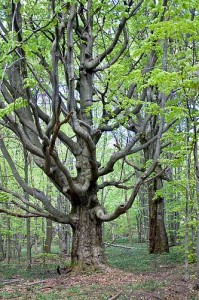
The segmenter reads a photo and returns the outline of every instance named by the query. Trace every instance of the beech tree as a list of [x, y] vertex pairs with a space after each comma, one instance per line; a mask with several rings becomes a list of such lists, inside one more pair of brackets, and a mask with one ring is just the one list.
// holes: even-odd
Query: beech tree
[[[71, 265], [77, 269], [98, 268], [105, 263], [102, 230], [102, 223], [114, 220], [131, 208], [141, 186], [151, 174], [153, 180], [158, 180], [160, 164], [158, 160], [163, 146], [161, 139], [165, 132], [173, 125], [177, 118], [165, 120], [165, 107], [176, 84], [171, 85], [164, 91], [157, 85], [153, 71], [156, 67], [163, 70], [167, 74], [165, 63], [167, 59], [165, 39], [158, 39], [148, 27], [149, 23], [163, 24], [168, 7], [167, 1], [160, 2], [143, 0], [126, 2], [102, 0], [74, 1], [28, 1], [2, 1], [1, 5], [2, 17], [0, 21], [1, 49], [1, 92], [0, 99], [1, 127], [0, 148], [20, 189], [18, 193], [0, 184], [0, 190], [16, 197], [15, 205], [22, 210], [28, 211], [28, 215], [20, 211], [0, 209], [0, 212], [20, 217], [45, 217], [56, 222], [71, 225], [73, 233], [71, 256]], [[35, 163], [51, 181], [59, 192], [71, 203], [71, 211], [68, 215], [56, 208], [44, 192], [29, 185], [20, 174], [17, 163], [11, 153], [7, 136], [10, 131], [33, 158]], [[132, 159], [134, 153], [145, 151], [145, 165], [141, 168], [133, 165], [139, 172], [131, 194], [125, 203], [121, 203], [113, 212], [106, 213], [98, 198], [98, 191], [109, 186], [121, 189], [128, 180], [132, 184], [132, 176], [119, 178], [116, 173], [113, 180], [109, 180], [108, 174], [113, 173], [115, 165], [121, 160]], [[99, 165], [98, 145], [108, 133], [113, 152]], [[70, 169], [68, 162], [58, 150], [61, 143], [75, 164], [75, 171]], [[164, 208], [161, 201], [161, 212], [158, 219], [163, 225], [164, 236], [160, 233], [156, 243], [160, 243], [166, 236], [164, 225]], [[114, 144], [115, 138], [121, 132], [128, 137], [127, 143]], [[23, 192], [39, 200], [41, 205], [28, 201], [23, 196]], [[168, 251], [167, 242], [164, 247], [157, 251]]]

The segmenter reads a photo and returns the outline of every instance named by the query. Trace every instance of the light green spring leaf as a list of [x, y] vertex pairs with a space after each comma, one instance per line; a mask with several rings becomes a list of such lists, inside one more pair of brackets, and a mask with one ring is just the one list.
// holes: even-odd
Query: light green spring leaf
[[28, 104], [27, 100], [24, 100], [23, 98], [20, 98], [16, 99], [16, 101], [12, 103], [7, 105], [8, 106], [2, 109], [0, 109], [0, 118], [2, 118], [6, 115], [8, 115], [15, 111], [17, 109], [19, 109], [27, 106]]

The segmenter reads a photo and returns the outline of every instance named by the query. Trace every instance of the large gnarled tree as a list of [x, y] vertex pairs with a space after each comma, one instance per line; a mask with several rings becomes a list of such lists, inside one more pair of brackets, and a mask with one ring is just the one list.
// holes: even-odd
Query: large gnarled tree
[[[14, 160], [9, 152], [8, 141], [3, 133], [0, 139], [0, 148], [11, 169], [15, 179], [23, 190], [40, 201], [41, 206], [28, 202], [29, 208], [28, 214], [18, 213], [1, 209], [0, 211], [23, 217], [43, 216], [56, 222], [71, 225], [73, 232], [71, 259], [73, 266], [80, 269], [97, 268], [105, 262], [102, 234], [102, 223], [116, 219], [131, 207], [141, 186], [149, 175], [156, 169], [160, 152], [160, 139], [169, 126], [164, 120], [164, 114], [156, 115], [156, 128], [144, 141], [143, 137], [150, 127], [153, 111], [142, 112], [142, 108], [153, 101], [148, 96], [151, 87], [144, 88], [139, 100], [137, 83], [132, 80], [128, 87], [123, 77], [115, 90], [109, 81], [114, 79], [114, 65], [119, 66], [120, 62], [126, 60], [126, 72], [129, 83], [132, 70], [140, 64], [145, 82], [160, 57], [155, 54], [156, 50], [144, 52], [132, 58], [130, 49], [135, 41], [143, 38], [144, 28], [140, 32], [138, 26], [132, 30], [132, 26], [142, 21], [141, 14], [146, 13], [147, 18], [151, 17], [158, 22], [162, 22], [167, 2], [162, 3], [164, 10], [157, 11], [160, 5], [152, 1], [145, 6], [144, 0], [134, 1], [132, 5], [118, 1], [45, 1], [40, 2], [32, 1], [2, 1], [3, 14], [0, 22], [1, 44], [1, 87], [0, 106], [3, 110], [10, 104], [24, 102], [24, 108], [13, 107], [14, 113], [5, 112], [0, 125], [10, 130], [33, 157], [35, 163], [48, 177], [54, 185], [71, 203], [71, 213], [67, 215], [55, 208], [43, 192], [28, 185], [20, 175]], [[120, 160], [136, 152], [149, 149], [151, 144], [154, 152], [147, 159], [151, 160], [140, 173], [128, 201], [119, 205], [110, 215], [105, 212], [98, 199], [98, 190], [112, 184], [119, 187], [127, 178], [111, 182], [98, 180], [114, 171], [114, 165]], [[105, 133], [112, 132], [117, 135], [118, 128], [130, 136], [126, 145], [116, 145], [104, 165], [100, 165], [97, 159], [97, 146]], [[76, 174], [71, 174], [70, 170], [58, 150], [60, 142], [71, 154], [76, 164]], [[1, 186], [2, 191], [10, 193], [21, 201], [19, 208], [23, 209], [27, 201], [19, 194]], [[161, 94], [156, 105], [163, 109], [168, 98]], [[125, 107], [123, 100], [135, 98], [135, 101]], [[150, 13], [150, 9], [157, 7], [155, 15]], [[45, 98], [45, 110], [43, 106], [43, 98]]]

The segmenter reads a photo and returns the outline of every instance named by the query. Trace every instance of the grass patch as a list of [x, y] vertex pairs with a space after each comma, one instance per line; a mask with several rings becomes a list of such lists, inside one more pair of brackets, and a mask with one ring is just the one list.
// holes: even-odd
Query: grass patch
[[184, 262], [184, 255], [182, 250], [178, 247], [173, 247], [170, 249], [170, 253], [160, 254], [162, 255], [154, 254], [148, 254], [148, 246], [145, 244], [134, 244], [131, 249], [127, 249], [116, 247], [107, 247], [106, 252], [109, 264], [114, 267], [127, 271], [137, 273], [149, 272], [153, 272], [157, 270], [160, 266], [165, 265], [169, 266], [170, 265], [176, 265]]
[[60, 265], [66, 266], [66, 261], [58, 255], [52, 255], [44, 257], [43, 255], [36, 255], [33, 257], [33, 261], [31, 269], [28, 269], [27, 266], [25, 259], [20, 264], [13, 260], [11, 263], [1, 262], [0, 265], [0, 279], [4, 277], [4, 280], [15, 278], [17, 276], [21, 277], [25, 279], [41, 279], [50, 278], [50, 277], [55, 275], [57, 266]]
[[0, 292], [0, 299], [15, 299], [13, 298], [21, 297], [23, 294], [19, 292], [15, 292], [11, 293], [9, 292]]
[[33, 297], [31, 292], [31, 300], [52, 300], [56, 299], [77, 300], [107, 300], [107, 295], [109, 299], [112, 295], [113, 295], [117, 293], [113, 288], [105, 286], [98, 285], [94, 284], [96, 285], [85, 286], [81, 285], [76, 285], [70, 288], [65, 289], [64, 287], [56, 291], [48, 292], [49, 293], [44, 293], [40, 291], [36, 292], [34, 290], [34, 295]]
[[42, 292], [39, 292], [34, 295], [31, 295], [31, 298], [29, 299], [36, 300], [47, 300], [62, 299], [69, 299], [64, 297], [67, 295], [65, 293], [55, 292], [46, 293], [46, 294]]
[[149, 292], [155, 291], [155, 290], [165, 286], [165, 282], [160, 282], [153, 280], [150, 280], [146, 281], [142, 283], [137, 284], [133, 286], [132, 291], [143, 290]]
[[41, 279], [48, 278], [53, 274], [51, 273], [56, 272], [56, 265], [51, 264], [47, 265], [44, 267], [40, 265], [36, 265], [32, 266], [31, 270], [28, 270], [26, 265], [24, 264], [14, 264], [10, 265], [4, 264], [5, 265], [1, 265], [1, 277], [5, 278], [3, 279], [5, 280], [15, 278], [19, 276], [25, 279], [34, 279], [36, 278]]

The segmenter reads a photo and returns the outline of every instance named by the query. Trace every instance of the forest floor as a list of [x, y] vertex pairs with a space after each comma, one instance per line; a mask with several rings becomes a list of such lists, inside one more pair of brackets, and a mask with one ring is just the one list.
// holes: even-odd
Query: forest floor
[[189, 281], [185, 280], [185, 269], [183, 263], [183, 257], [182, 250], [176, 248], [172, 248], [169, 254], [157, 255], [149, 255], [145, 245], [136, 245], [131, 249], [107, 247], [107, 254], [109, 265], [104, 271], [90, 274], [86, 273], [75, 275], [71, 273], [60, 275], [56, 273], [56, 268], [57, 264], [69, 262], [68, 258], [55, 255], [50, 255], [46, 257], [39, 256], [35, 257], [32, 269], [28, 271], [23, 264], [15, 265], [0, 264], [0, 299], [6, 299], [59, 300], [109, 300], [113, 299], [124, 300], [129, 300], [133, 299], [138, 300], [144, 299], [149, 300], [199, 300], [199, 292], [194, 290], [195, 272], [195, 265], [191, 264], [189, 268]]

